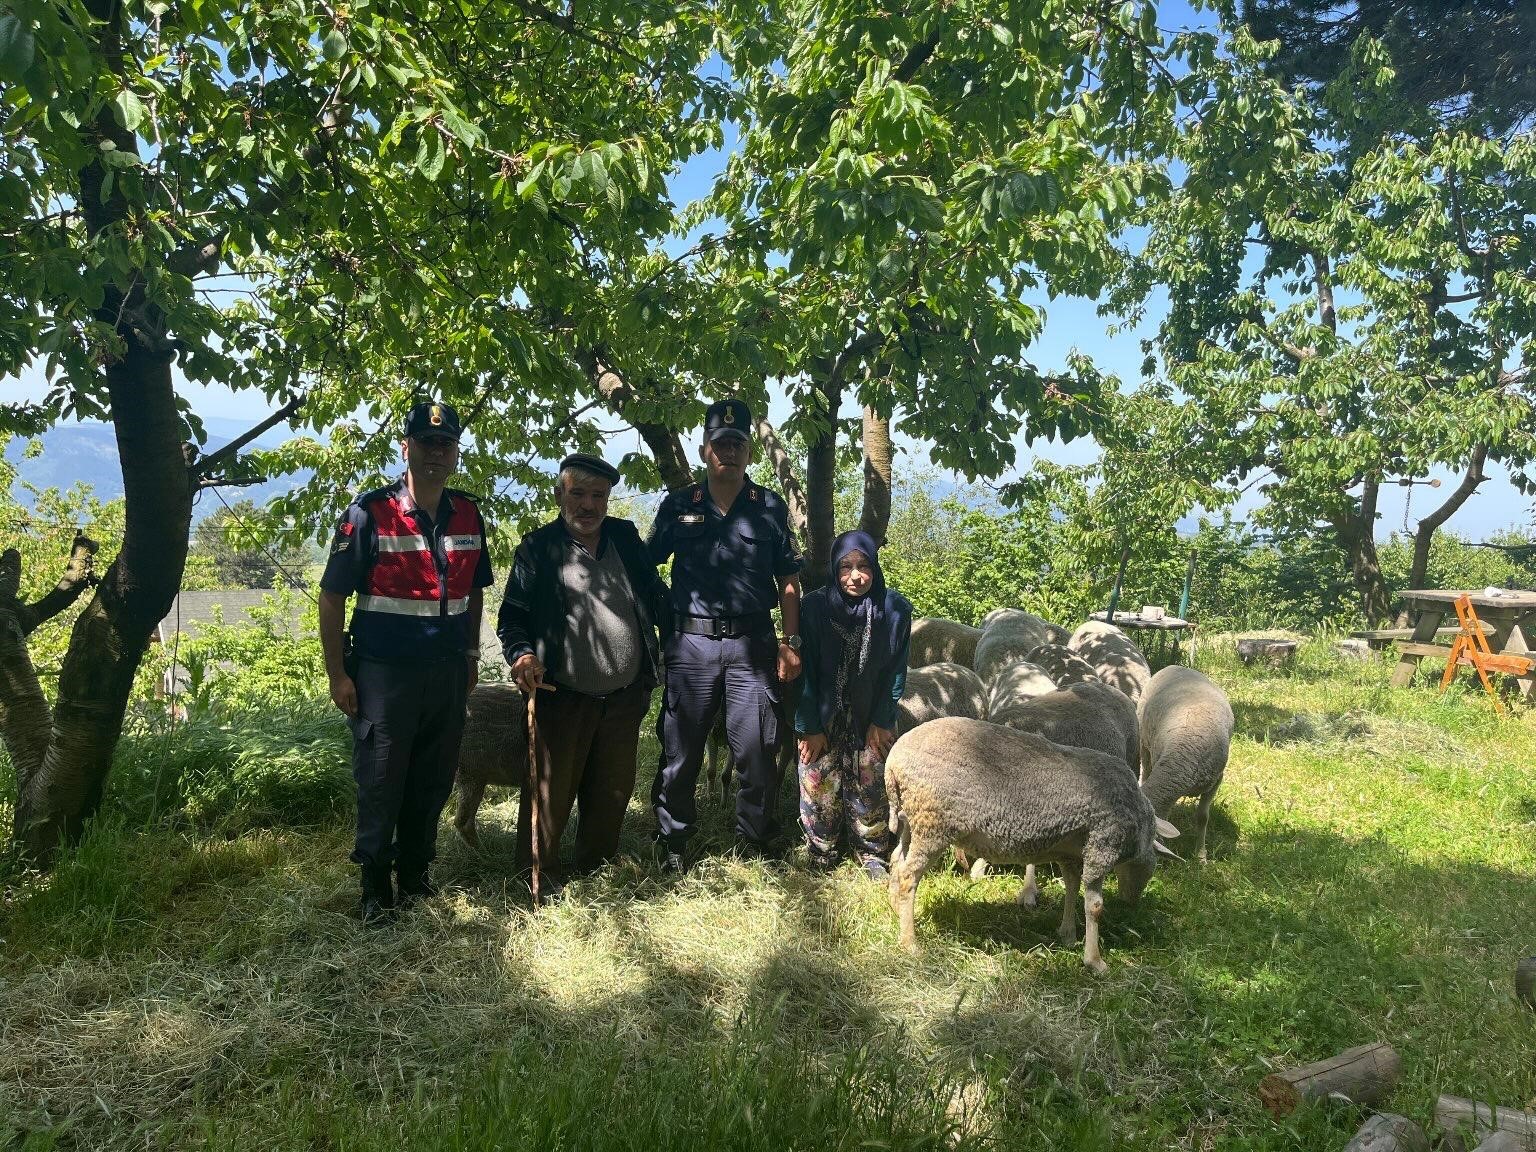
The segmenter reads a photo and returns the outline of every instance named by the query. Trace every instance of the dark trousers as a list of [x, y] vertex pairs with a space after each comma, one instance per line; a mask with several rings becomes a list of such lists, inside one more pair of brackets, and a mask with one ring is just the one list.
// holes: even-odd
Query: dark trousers
[[537, 787], [526, 781], [520, 795], [516, 855], [519, 869], [531, 869], [533, 795], [539, 793], [540, 870], [543, 878], [560, 878], [558, 848], [574, 803], [578, 807], [579, 819], [576, 842], [576, 866], [581, 872], [594, 869], [616, 856], [623, 818], [634, 789], [639, 730], [650, 703], [651, 690], [637, 683], [600, 699], [562, 687], [537, 693], [534, 748], [540, 778]]
[[778, 758], [781, 730], [776, 638], [771, 631], [748, 637], [717, 639], [685, 633], [673, 634], [666, 647], [664, 700], [659, 723], [662, 755], [651, 793], [660, 835], [676, 848], [685, 843], [696, 822], [695, 789], [708, 737], [720, 708], [724, 708], [727, 741], [738, 771], [739, 785], [736, 802], [736, 835], [754, 844], [765, 845], [776, 832], [775, 809], [780, 784]]
[[395, 860], [401, 875], [420, 875], [435, 856], [438, 821], [453, 785], [464, 724], [468, 670], [465, 658], [408, 664], [361, 661], [355, 679], [360, 714], [350, 723], [354, 734], [353, 771], [357, 785], [358, 809], [356, 844], [350, 859], [366, 866], [385, 866]]

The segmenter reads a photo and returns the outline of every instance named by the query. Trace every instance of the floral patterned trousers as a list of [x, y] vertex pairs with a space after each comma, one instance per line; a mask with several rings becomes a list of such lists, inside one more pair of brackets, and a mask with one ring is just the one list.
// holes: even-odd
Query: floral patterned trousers
[[892, 839], [889, 832], [884, 763], [864, 748], [826, 755], [810, 764], [799, 764], [800, 818], [813, 862], [831, 866], [840, 858], [839, 841], [845, 837], [848, 849], [864, 864], [872, 860], [888, 861]]

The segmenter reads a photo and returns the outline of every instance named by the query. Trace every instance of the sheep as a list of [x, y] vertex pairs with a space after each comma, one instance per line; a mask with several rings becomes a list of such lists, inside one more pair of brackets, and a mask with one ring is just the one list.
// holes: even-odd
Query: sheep
[[1152, 874], [1158, 851], [1169, 852], [1156, 837], [1174, 831], [1155, 816], [1151, 804], [1119, 759], [1094, 750], [1063, 747], [1039, 736], [972, 719], [946, 718], [928, 723], [899, 738], [885, 764], [890, 828], [899, 839], [891, 870], [889, 897], [899, 921], [901, 945], [916, 952], [914, 916], [917, 885], [927, 868], [951, 843], [992, 860], [1016, 863], [1058, 862], [1068, 888], [1058, 937], [1070, 947], [1078, 940], [1074, 901], [1082, 885], [1086, 930], [1082, 962], [1097, 974], [1107, 970], [1100, 951], [1099, 922], [1103, 912], [1102, 880], [1113, 869], [1119, 878], [1121, 896], [1134, 905]]
[[1165, 819], [1179, 798], [1198, 795], [1196, 846], [1196, 859], [1207, 862], [1206, 838], [1210, 809], [1225, 772], [1235, 720], [1226, 694], [1203, 673], [1178, 665], [1166, 667], [1152, 677], [1139, 706], [1141, 786], [1159, 816]]
[[946, 619], [919, 617], [912, 620], [908, 665], [911, 670], [940, 663], [952, 663], [971, 667], [974, 663], [976, 646], [981, 635], [981, 630]]
[[1102, 682], [1095, 668], [1063, 643], [1048, 643], [1032, 649], [1025, 659], [1046, 671], [1058, 688], [1077, 683]]
[[516, 685], [504, 683], [478, 684], [469, 696], [457, 771], [459, 797], [453, 824], [461, 837], [471, 847], [479, 847], [476, 817], [487, 785], [520, 786], [526, 778], [528, 763], [526, 716], [524, 698]]
[[1067, 629], [1055, 623], [1047, 622], [1045, 626], [1046, 630], [1046, 644], [1068, 646], [1071, 634]]
[[898, 709], [897, 732], [903, 734], [920, 724], [946, 716], [983, 718], [986, 710], [985, 689], [979, 677], [970, 668], [958, 663], [943, 662], [912, 669], [908, 674], [904, 692]]
[[[1133, 777], [1139, 769], [1139, 738], [1137, 709], [1124, 694], [1096, 679], [1091, 682], [1073, 684], [988, 716], [991, 721], [1021, 731], [1037, 733], [1057, 744], [1100, 751], [1119, 758]], [[1026, 867], [1024, 886], [1018, 902], [1030, 908], [1037, 904], [1039, 891], [1035, 865]], [[985, 862], [977, 862], [971, 869], [973, 879], [984, 873]]]
[[1075, 631], [1069, 641], [1069, 647], [1090, 664], [1105, 682], [1125, 693], [1133, 701], [1139, 701], [1151, 676], [1150, 665], [1137, 646], [1118, 627], [1099, 621], [1087, 621]]
[[998, 670], [1008, 664], [1025, 659], [1029, 651], [1046, 642], [1046, 623], [1037, 617], [1018, 609], [1001, 609], [987, 615], [976, 647], [973, 666], [984, 681], [990, 682]]
[[1021, 659], [1001, 665], [994, 669], [993, 676], [987, 680], [986, 716], [990, 715], [1055, 690], [1057, 686], [1045, 670], [1034, 664]]

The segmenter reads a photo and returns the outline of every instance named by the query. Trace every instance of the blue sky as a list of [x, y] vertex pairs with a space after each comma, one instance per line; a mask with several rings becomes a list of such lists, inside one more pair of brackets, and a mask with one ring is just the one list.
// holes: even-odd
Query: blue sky
[[[1089, 354], [1102, 371], [1118, 376], [1128, 387], [1140, 381], [1142, 354], [1140, 341], [1151, 334], [1160, 318], [1160, 310], [1152, 306], [1140, 328], [1109, 335], [1106, 320], [1096, 314], [1095, 301], [1079, 298], [1035, 301], [1047, 314], [1043, 334], [1031, 356], [1043, 370], [1063, 368], [1074, 348]], [[1449, 523], [1451, 530], [1477, 540], [1503, 528], [1530, 524], [1531, 503], [1513, 489], [1504, 470], [1494, 467], [1491, 478]], [[255, 422], [267, 415], [270, 410], [261, 395], [180, 382], [178, 388], [200, 415]], [[723, 166], [727, 152], [719, 151], [695, 157], [674, 176], [669, 187], [679, 205], [702, 196]], [[1037, 444], [1032, 452], [1019, 437], [1017, 469], [1023, 472], [1036, 457], [1063, 463], [1088, 463], [1097, 455], [1094, 445], [1085, 439], [1068, 444]], [[1161, 5], [1159, 23], [1166, 31], [1211, 24], [1210, 13], [1197, 13], [1186, 2]], [[1409, 489], [1393, 487], [1382, 496], [1379, 534], [1402, 528]], [[45, 389], [40, 371], [34, 369], [0, 382], [0, 396], [8, 399], [39, 398]], [[898, 436], [898, 446], [906, 452], [909, 467], [927, 465], [924, 445]], [[1412, 490], [1413, 509], [1421, 513], [1432, 507], [1437, 494], [1417, 487]], [[637, 434], [627, 433], [615, 439], [610, 448], [615, 455], [640, 447]], [[771, 405], [770, 416], [781, 421], [788, 413], [787, 400]], [[1258, 498], [1251, 494], [1238, 508], [1239, 516], [1251, 512]], [[1438, 472], [1446, 491], [1456, 479], [1449, 471]], [[728, 135], [726, 149], [734, 146], [734, 138]]]

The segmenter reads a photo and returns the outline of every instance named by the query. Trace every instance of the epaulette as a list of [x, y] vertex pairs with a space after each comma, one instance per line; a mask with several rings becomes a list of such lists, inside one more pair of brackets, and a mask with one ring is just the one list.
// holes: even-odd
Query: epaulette
[[364, 507], [377, 500], [389, 497], [392, 493], [396, 485], [392, 484], [363, 493], [353, 502], [360, 507]]
[[704, 494], [704, 487], [696, 482], [691, 489], [691, 503], [698, 504], [702, 502]]

